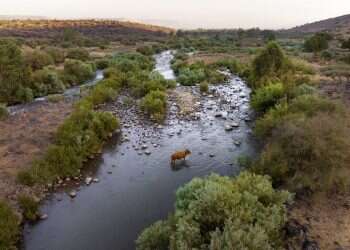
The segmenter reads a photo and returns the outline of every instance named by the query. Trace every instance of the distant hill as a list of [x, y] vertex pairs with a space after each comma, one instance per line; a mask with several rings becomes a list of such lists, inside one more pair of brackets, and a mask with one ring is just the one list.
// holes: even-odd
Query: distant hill
[[35, 16], [19, 15], [0, 15], [0, 20], [33, 20], [48, 19], [47, 17], [39, 16]]
[[86, 36], [118, 40], [127, 39], [131, 40], [136, 39], [153, 39], [159, 37], [163, 37], [167, 36], [175, 30], [173, 29], [165, 27], [140, 23], [107, 19], [106, 20], [102, 19], [64, 20], [48, 19], [0, 19], [0, 37], [6, 37], [10, 36], [12, 37], [35, 38], [55, 38], [62, 35], [64, 30], [71, 29], [77, 31]]
[[285, 30], [282, 32], [295, 33], [314, 33], [319, 32], [326, 31], [334, 33], [345, 33], [350, 32], [350, 14], [338, 17], [328, 19], [315, 22], [306, 24], [304, 25], [295, 27], [291, 29]]

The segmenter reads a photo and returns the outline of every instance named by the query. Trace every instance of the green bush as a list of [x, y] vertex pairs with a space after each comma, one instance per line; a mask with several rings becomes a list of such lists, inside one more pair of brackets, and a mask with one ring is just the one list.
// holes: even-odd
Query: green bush
[[90, 58], [89, 52], [85, 49], [81, 48], [71, 48], [73, 49], [69, 49], [66, 56], [67, 58], [77, 60], [84, 61], [88, 61]]
[[227, 69], [233, 74], [238, 74], [241, 72], [242, 68], [242, 67], [238, 61], [234, 59], [230, 59], [228, 58], [226, 59], [222, 59], [216, 62], [211, 65], [212, 66], [219, 69]]
[[107, 59], [98, 59], [100, 60], [96, 60], [96, 65], [97, 69], [102, 70], [103, 70], [109, 67], [109, 60]]
[[5, 202], [1, 201], [0, 202], [0, 249], [3, 250], [13, 250], [17, 249], [16, 246], [20, 236], [20, 222], [18, 217], [13, 211]]
[[165, 249], [210, 249], [214, 250], [229, 249], [233, 246], [238, 249], [282, 249], [282, 235], [281, 230], [286, 221], [286, 209], [285, 204], [291, 200], [291, 195], [287, 192], [274, 190], [268, 177], [256, 175], [244, 171], [235, 179], [214, 175], [204, 178], [195, 178], [176, 192], [175, 214], [164, 221], [157, 222], [142, 232], [136, 242], [138, 250]]
[[62, 77], [64, 82], [71, 85], [76, 84], [81, 84], [91, 79], [94, 75], [94, 67], [93, 65], [89, 63], [85, 63], [77, 60], [66, 60], [64, 64], [64, 68], [63, 75]]
[[154, 91], [152, 90], [142, 99], [141, 104], [141, 108], [150, 115], [154, 117], [157, 121], [161, 121], [165, 118], [167, 102], [167, 98], [165, 93], [163, 91], [157, 90]]
[[329, 45], [329, 40], [331, 40], [331, 38], [329, 34], [325, 33], [318, 33], [306, 39], [304, 44], [304, 48], [306, 52], [310, 52], [317, 53], [322, 51], [328, 49]]
[[297, 97], [288, 104], [284, 102], [274, 108], [270, 109], [263, 117], [259, 118], [256, 122], [255, 132], [260, 136], [266, 137], [271, 135], [273, 129], [278, 127], [285, 121], [292, 119], [296, 119], [300, 117], [311, 117], [319, 113], [324, 113], [331, 114], [336, 113], [340, 115], [345, 115], [344, 110], [342, 106], [332, 101], [325, 98], [320, 97], [316, 95], [306, 95], [308, 94]]
[[22, 195], [18, 197], [18, 202], [21, 209], [23, 213], [24, 218], [27, 220], [31, 221], [35, 221], [38, 219], [39, 213], [39, 206], [38, 202], [34, 200], [34, 198], [24, 195]]
[[196, 64], [192, 64], [192, 65], [184, 67], [182, 67], [179, 71], [177, 79], [182, 85], [189, 86], [197, 84], [205, 80], [206, 80], [206, 76], [205, 69], [203, 65]]
[[55, 63], [55, 64], [59, 64], [64, 62], [65, 58], [65, 53], [63, 49], [56, 47], [48, 47], [46, 48], [45, 49], [46, 53], [48, 53], [51, 57]]
[[0, 103], [0, 120], [3, 120], [7, 118], [9, 114], [7, 108], [8, 107], [4, 104]]
[[29, 87], [31, 83], [30, 78], [29, 69], [25, 63], [23, 56], [19, 47], [14, 40], [6, 39], [0, 39], [0, 87], [0, 103], [14, 104], [26, 100], [28, 96], [23, 95], [23, 89]]
[[150, 46], [143, 46], [139, 47], [135, 50], [138, 52], [144, 55], [149, 56], [153, 55], [155, 52], [155, 50]]
[[261, 51], [259, 55], [255, 58], [252, 64], [251, 74], [249, 82], [252, 87], [255, 88], [259, 87], [263, 85], [270, 80], [278, 78], [285, 73], [287, 66], [287, 60], [280, 46], [275, 42], [269, 42], [265, 49]]
[[209, 90], [209, 86], [207, 82], [204, 82], [200, 83], [200, 91], [203, 93], [207, 93]]
[[47, 98], [48, 101], [52, 103], [57, 103], [64, 100], [64, 95], [58, 94], [51, 94], [53, 95], [48, 95]]
[[32, 88], [35, 96], [44, 96], [50, 94], [62, 93], [65, 89], [65, 86], [61, 80], [58, 73], [56, 71], [45, 68], [46, 69], [39, 70], [34, 72], [32, 76], [33, 86]]
[[349, 186], [349, 182], [347, 176], [349, 172], [348, 164], [349, 160], [348, 153], [350, 149], [350, 144], [348, 139], [349, 127], [347, 120], [344, 121], [344, 116], [335, 114], [325, 113], [318, 113], [311, 117], [306, 117], [301, 115], [291, 118], [283, 120], [273, 131], [273, 136], [269, 138], [268, 142], [254, 168], [257, 173], [269, 174], [275, 183], [280, 185], [282, 184], [293, 190], [297, 190], [303, 188], [309, 188], [315, 190], [328, 190], [336, 187], [342, 189]]
[[112, 101], [116, 98], [118, 93], [117, 90], [116, 90], [111, 87], [107, 86], [103, 84], [98, 84], [91, 92], [89, 96], [87, 97], [90, 102], [94, 105], [96, 105], [111, 101]]
[[31, 88], [27, 87], [19, 87], [17, 90], [15, 95], [16, 99], [17, 100], [22, 103], [29, 102], [31, 102], [34, 98], [33, 90]]
[[49, 54], [44, 51], [38, 50], [33, 50], [35, 51], [27, 52], [24, 56], [24, 58], [26, 63], [33, 71], [41, 69], [46, 66], [54, 64], [54, 61], [50, 54]]
[[285, 93], [284, 86], [280, 83], [273, 83], [275, 84], [270, 84], [260, 88], [256, 90], [256, 91], [253, 95], [251, 101], [251, 105], [256, 111], [261, 112], [265, 112], [269, 109], [273, 107], [284, 97]]

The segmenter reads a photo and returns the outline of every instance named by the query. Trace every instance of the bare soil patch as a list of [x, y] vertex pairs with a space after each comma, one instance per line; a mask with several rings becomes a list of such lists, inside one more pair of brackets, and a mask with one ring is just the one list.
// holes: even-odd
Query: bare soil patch
[[0, 199], [4, 199], [9, 200], [13, 205], [17, 195], [23, 192], [29, 192], [29, 189], [20, 185], [16, 181], [16, 176], [18, 172], [30, 166], [33, 160], [44, 154], [46, 149], [52, 142], [54, 134], [58, 127], [72, 111], [72, 103], [63, 101], [57, 103], [42, 102], [30, 104], [26, 110], [18, 112], [4, 121], [0, 121]]
[[306, 227], [308, 238], [310, 240], [316, 241], [320, 249], [333, 250], [337, 250], [341, 249], [345, 250], [350, 249], [350, 192], [343, 194], [335, 194], [329, 195], [323, 193], [314, 195], [310, 198], [297, 200], [292, 209], [289, 218], [294, 219], [302, 225]]

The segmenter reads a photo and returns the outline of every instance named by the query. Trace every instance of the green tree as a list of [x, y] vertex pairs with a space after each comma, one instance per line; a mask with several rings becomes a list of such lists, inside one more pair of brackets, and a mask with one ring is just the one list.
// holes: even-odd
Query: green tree
[[342, 45], [340, 46], [344, 49], [346, 49], [350, 50], [350, 37], [349, 39], [342, 41]]
[[287, 60], [280, 46], [275, 42], [269, 42], [266, 47], [254, 60], [252, 64], [252, 74], [251, 84], [255, 87], [263, 82], [267, 81], [269, 79], [279, 77], [283, 72], [287, 63]]
[[30, 76], [28, 68], [25, 63], [20, 49], [16, 43], [12, 40], [4, 39], [0, 41], [0, 102], [12, 104], [12, 103], [21, 102], [22, 100], [16, 94], [19, 90], [24, 88], [30, 84]]
[[304, 47], [305, 51], [310, 52], [312, 52], [316, 54], [324, 50], [328, 49], [329, 45], [329, 42], [331, 39], [330, 35], [326, 33], [318, 33], [305, 40], [304, 45]]

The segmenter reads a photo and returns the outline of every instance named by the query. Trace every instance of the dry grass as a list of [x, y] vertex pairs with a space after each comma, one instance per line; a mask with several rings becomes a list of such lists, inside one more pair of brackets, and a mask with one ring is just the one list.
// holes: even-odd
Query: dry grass
[[306, 201], [298, 200], [295, 204], [289, 217], [297, 220], [302, 224], [307, 226], [310, 238], [318, 242], [320, 249], [332, 250], [339, 249], [350, 249], [350, 193], [339, 195], [327, 195], [323, 193], [320, 193], [311, 198]]
[[43, 154], [50, 143], [52, 142], [53, 136], [57, 128], [70, 113], [72, 109], [72, 104], [62, 101], [57, 103], [48, 103], [44, 102], [40, 103], [32, 104], [28, 112], [21, 112], [10, 117], [4, 121], [0, 121], [0, 199], [5, 199], [14, 202], [18, 194], [29, 192], [28, 188], [19, 186], [16, 181], [16, 176], [19, 171], [31, 165], [32, 161]]

